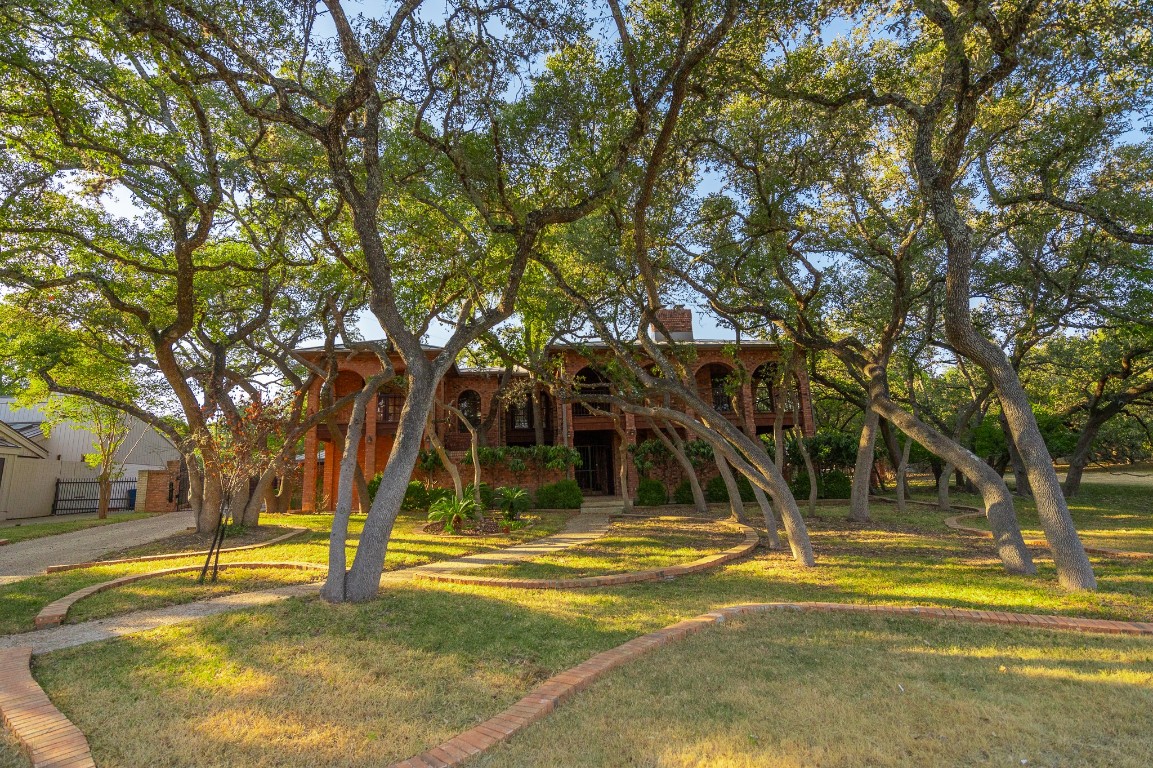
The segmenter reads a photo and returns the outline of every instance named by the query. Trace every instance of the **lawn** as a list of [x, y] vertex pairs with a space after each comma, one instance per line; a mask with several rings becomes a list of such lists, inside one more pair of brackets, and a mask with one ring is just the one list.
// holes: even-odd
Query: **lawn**
[[[216, 585], [198, 586], [195, 572], [142, 580], [81, 600], [69, 613], [67, 621], [89, 620], [147, 608], [155, 608], [230, 594], [316, 580], [323, 572], [266, 569], [222, 571]], [[36, 577], [0, 587], [0, 635], [32, 630], [35, 615], [48, 603], [85, 586], [130, 574], [203, 563], [203, 555], [154, 562], [126, 563], [73, 570]], [[508, 535], [478, 538], [444, 537], [422, 532], [423, 517], [401, 514], [386, 559], [386, 569], [392, 570], [506, 546], [550, 534], [562, 528], [569, 515], [543, 512], [533, 525]], [[220, 562], [285, 561], [327, 563], [329, 515], [264, 515], [261, 520], [277, 536], [291, 527], [304, 527], [310, 530], [282, 543], [252, 550], [221, 554]], [[166, 549], [163, 541], [115, 554], [121, 556], [204, 549], [204, 541], [181, 533], [168, 542], [177, 549]], [[364, 519], [358, 515], [352, 518], [347, 549], [350, 563]]]
[[77, 531], [93, 527], [124, 522], [149, 517], [150, 513], [140, 512], [110, 514], [108, 518], [65, 519], [53, 518], [45, 522], [35, 518], [28, 521], [0, 526], [0, 539], [5, 539], [12, 543]]
[[[1068, 499], [1071, 515], [1085, 544], [1118, 549], [1153, 553], [1153, 505], [1149, 502], [1153, 490], [1153, 478], [1147, 478], [1145, 484], [1134, 482], [1106, 482], [1100, 473], [1090, 473], [1091, 480], [1083, 483], [1078, 494]], [[1028, 538], [1044, 539], [1044, 535], [1037, 516], [1035, 505], [1031, 499], [1016, 499], [1015, 503], [1023, 533]], [[951, 498], [954, 502], [983, 509], [980, 497], [970, 494], [952, 493]], [[989, 528], [985, 518], [970, 518], [962, 521], [966, 526]], [[915, 495], [918, 500], [935, 502], [937, 496], [922, 492]]]
[[[936, 605], [1143, 620], [1153, 620], [1153, 562], [1093, 557], [1102, 589], [1093, 595], [1059, 591], [1046, 551], [1035, 551], [1041, 576], [1027, 579], [1004, 574], [987, 541], [947, 530], [942, 512], [917, 507], [900, 516], [891, 505], [877, 504], [869, 525], [849, 524], [843, 507], [823, 507], [810, 524], [819, 567], [799, 569], [785, 552], [766, 552], [715, 571], [668, 581], [595, 590], [537, 591], [417, 582], [392, 585], [372, 603], [332, 606], [308, 597], [37, 657], [33, 672], [60, 708], [88, 735], [100, 768], [148, 766], [378, 766], [416, 754], [502, 710], [546, 677], [638, 635], [725, 604], [793, 600]], [[1134, 765], [1151, 750], [1148, 722], [1153, 666], [1153, 641], [866, 616], [772, 614], [729, 622], [615, 672], [545, 721], [476, 765], [1021, 765]], [[459, 546], [448, 538], [426, 546]]]
[[676, 517], [653, 517], [639, 520], [630, 519], [614, 522], [605, 537], [555, 553], [514, 564], [492, 566], [470, 571], [469, 575], [496, 576], [504, 578], [561, 579], [658, 569], [686, 563], [731, 547], [742, 542], [745, 536], [733, 525], [723, 522], [712, 522]]

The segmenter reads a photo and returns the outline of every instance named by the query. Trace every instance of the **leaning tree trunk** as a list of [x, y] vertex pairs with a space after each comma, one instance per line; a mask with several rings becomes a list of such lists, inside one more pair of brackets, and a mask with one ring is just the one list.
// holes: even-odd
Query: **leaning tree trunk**
[[761, 511], [767, 531], [769, 543], [769, 548], [773, 550], [780, 550], [782, 546], [777, 529], [778, 525], [777, 520], [772, 510], [770, 502], [765, 493], [758, 485], [752, 484], [753, 492], [757, 503]]
[[[998, 554], [1005, 568], [1012, 573], [1034, 574], [1036, 569], [1022, 536], [1017, 520], [1012, 497], [1002, 477], [970, 451], [922, 422], [892, 402], [887, 393], [884, 368], [870, 364], [866, 369], [872, 408], [932, 453], [962, 468], [967, 476], [973, 480], [982, 496]], [[948, 473], [942, 473], [942, 477], [948, 477]]]
[[665, 446], [673, 455], [680, 466], [691, 489], [695, 511], [699, 514], [704, 515], [708, 513], [708, 504], [696, 473], [696, 469], [688, 458], [684, 450], [684, 442], [674, 428], [666, 426], [669, 432], [667, 436], [662, 428], [654, 424], [653, 431]]
[[628, 490], [628, 464], [631, 459], [628, 451], [627, 436], [625, 431], [617, 424], [616, 431], [619, 438], [618, 453], [618, 481], [619, 487], [618, 491], [621, 498], [624, 512], [631, 512], [633, 508], [633, 502]]
[[[382, 480], [365, 522], [353, 563], [346, 576], [344, 593], [340, 599], [353, 602], [360, 602], [373, 598], [378, 590], [388, 543], [423, 441], [424, 427], [435, 400], [435, 392], [439, 377], [428, 362], [414, 360], [409, 365], [410, 386], [400, 417], [393, 446], [382, 474]], [[333, 594], [329, 599], [337, 600]]]
[[747, 523], [744, 507], [744, 503], [741, 498], [738, 484], [727, 460], [718, 453], [715, 457], [715, 462], [726, 489], [729, 499], [730, 509], [734, 518], [741, 523]]
[[329, 568], [325, 584], [321, 590], [321, 598], [331, 602], [341, 602], [346, 598], [347, 562], [346, 545], [353, 502], [353, 478], [358, 461], [360, 438], [363, 433], [368, 402], [376, 388], [366, 385], [354, 400], [350, 421], [345, 434], [345, 442], [340, 469], [336, 502], [334, 506], [332, 529], [330, 534], [328, 564]]
[[971, 278], [973, 259], [972, 232], [958, 209], [951, 183], [940, 176], [941, 170], [933, 156], [933, 141], [930, 128], [922, 124], [918, 129], [914, 153], [914, 162], [935, 221], [945, 241], [947, 258], [944, 311], [946, 336], [958, 353], [978, 364], [985, 372], [994, 387], [1013, 440], [1025, 465], [1037, 512], [1056, 566], [1060, 584], [1069, 590], [1096, 589], [1096, 577], [1074, 525], [1055, 470], [1028, 398], [1017, 374], [1004, 351], [974, 328], [971, 313]]
[[443, 466], [449, 474], [454, 486], [455, 495], [458, 500], [464, 500], [464, 491], [462, 479], [458, 468], [449, 456], [442, 443], [435, 431], [435, 427], [430, 420], [427, 425], [427, 432], [429, 439]]
[[895, 483], [896, 502], [898, 511], [903, 514], [907, 511], [908, 485], [907, 481], [910, 456], [913, 442], [911, 438], [906, 437], [904, 444], [901, 450], [899, 462], [897, 469]]
[[879, 418], [877, 412], [866, 405], [863, 424], [860, 436], [851, 492], [849, 519], [855, 522], [869, 522], [869, 490], [874, 458], [876, 434]]
[[1070, 456], [1069, 465], [1064, 485], [1064, 492], [1066, 496], [1075, 496], [1079, 491], [1084, 471], [1089, 463], [1093, 444], [1103, 424], [1110, 418], [1112, 414], [1103, 417], [1096, 413], [1091, 413], [1085, 425], [1079, 434], [1077, 442]]
[[1011, 436], [1009, 428], [1003, 412], [998, 416], [1005, 436], [1008, 457], [1014, 473], [1016, 494], [1023, 497], [1032, 497], [1027, 474], [1023, 461], [1014, 441]]
[[[954, 465], [950, 462], [946, 461], [940, 474], [937, 479], [937, 485], [938, 507], [943, 510], [947, 511], [951, 508], [950, 497], [950, 485], [954, 469]], [[994, 470], [994, 474], [1001, 475]]]

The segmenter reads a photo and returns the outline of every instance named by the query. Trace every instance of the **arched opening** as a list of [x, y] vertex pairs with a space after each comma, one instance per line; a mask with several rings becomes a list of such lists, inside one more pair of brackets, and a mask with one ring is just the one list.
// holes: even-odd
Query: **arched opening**
[[738, 388], [733, 374], [735, 369], [720, 363], [712, 363], [702, 367], [698, 372], [697, 377], [698, 387], [715, 410], [722, 413], [730, 413], [734, 411], [734, 401]]
[[[538, 413], [541, 430], [541, 444], [552, 444], [552, 420], [551, 416], [552, 402], [546, 393], [539, 391], [535, 393], [524, 393], [520, 398], [505, 402], [505, 428], [508, 445], [538, 445], [537, 429]], [[538, 399], [534, 406], [534, 397]]]
[[475, 390], [466, 390], [457, 397], [457, 407], [463, 417], [463, 421], [458, 422], [458, 431], [464, 433], [469, 432], [469, 424], [475, 429], [482, 424], [481, 405], [481, 397]]
[[772, 362], [763, 364], [756, 369], [753, 376], [753, 389], [754, 411], [758, 413], [776, 413], [776, 399], [775, 392], [779, 377], [779, 367], [777, 363]]
[[576, 400], [572, 405], [573, 417], [585, 417], [599, 415], [610, 410], [610, 404], [601, 402], [584, 403], [579, 400], [581, 395], [601, 396], [608, 395], [610, 391], [609, 383], [606, 377], [598, 371], [591, 367], [585, 367], [578, 372], [574, 378], [574, 396]]

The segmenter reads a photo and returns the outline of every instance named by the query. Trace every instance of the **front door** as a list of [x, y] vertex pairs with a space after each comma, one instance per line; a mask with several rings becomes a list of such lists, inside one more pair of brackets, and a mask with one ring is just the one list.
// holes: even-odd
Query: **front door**
[[612, 433], [591, 432], [574, 435], [574, 446], [581, 458], [583, 464], [575, 470], [576, 481], [583, 492], [590, 494], [613, 494], [614, 488]]

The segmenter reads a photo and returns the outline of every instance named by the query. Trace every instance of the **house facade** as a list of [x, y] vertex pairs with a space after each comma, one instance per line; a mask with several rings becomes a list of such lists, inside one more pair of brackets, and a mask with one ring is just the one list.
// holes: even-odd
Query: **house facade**
[[[48, 425], [46, 416], [40, 408], [20, 406], [14, 398], [4, 397], [0, 399], [0, 521], [51, 515], [59, 483], [95, 481], [99, 473], [85, 463], [84, 456], [95, 451], [95, 437], [80, 422], [65, 422]], [[161, 435], [139, 419], [128, 417], [130, 431], [117, 456], [122, 478], [134, 482], [141, 471], [165, 470], [170, 462], [180, 460], [179, 452]], [[77, 486], [76, 493], [90, 490]]]
[[[612, 407], [579, 401], [562, 402], [542, 390], [529, 387], [526, 374], [513, 374], [512, 385], [522, 395], [507, 397], [510, 382], [502, 370], [453, 368], [439, 383], [433, 426], [452, 460], [459, 463], [471, 447], [470, 429], [461, 422], [460, 413], [481, 433], [487, 446], [565, 445], [574, 448], [581, 456], [581, 467], [534, 478], [486, 470], [484, 481], [492, 485], [518, 484], [530, 488], [568, 475], [577, 481], [586, 495], [634, 496], [639, 478], [627, 449], [654, 437], [654, 426], [648, 420]], [[780, 389], [781, 350], [775, 343], [694, 340], [691, 310], [678, 307], [661, 311], [661, 320], [675, 341], [692, 344], [695, 354], [691, 370], [698, 394], [739, 429], [750, 435], [771, 433], [777, 420], [790, 429], [797, 417], [806, 435], [814, 431], [808, 379], [802, 365], [794, 366], [795, 387]], [[303, 459], [302, 506], [305, 511], [330, 509], [337, 493], [342, 444], [323, 423], [307, 433]], [[404, 394], [386, 389], [370, 400], [364, 434], [358, 458], [366, 478], [382, 470], [391, 451]], [[593, 394], [610, 388], [597, 366], [598, 359], [611, 356], [606, 346], [557, 346], [548, 351], [567, 380], [578, 382], [578, 391]], [[333, 392], [337, 398], [359, 390], [367, 378], [380, 371], [380, 364], [371, 353], [350, 353], [341, 361]], [[447, 484], [448, 475], [434, 471], [427, 478], [435, 484]], [[340, 432], [346, 429], [351, 408], [336, 418]], [[315, 382], [308, 401], [315, 406], [319, 398], [320, 382]], [[460, 467], [466, 483], [471, 479], [471, 467]], [[403, 374], [403, 362], [393, 360], [398, 374]], [[668, 482], [677, 480], [674, 468]], [[430, 357], [440, 351], [430, 347]], [[319, 357], [320, 351], [304, 352]]]

